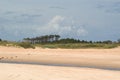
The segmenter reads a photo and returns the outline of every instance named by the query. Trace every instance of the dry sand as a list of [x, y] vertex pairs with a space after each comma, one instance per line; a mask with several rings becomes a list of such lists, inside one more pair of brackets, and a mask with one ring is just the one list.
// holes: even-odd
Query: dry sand
[[[111, 49], [43, 49], [39, 48], [35, 49], [28, 49], [9, 47], [0, 47], [0, 62], [10, 62], [10, 63], [4, 63], [0, 63], [0, 80], [120, 80], [120, 46], [119, 48]], [[14, 64], [12, 63], [11, 62], [15, 62], [20, 63], [18, 62], [27, 63], [34, 63], [34, 65], [32, 64]], [[54, 65], [64, 65], [62, 66], [52, 66]], [[48, 65], [40, 65], [41, 64], [50, 64]], [[35, 65], [38, 64], [40, 64], [39, 65]], [[114, 70], [109, 70], [112, 69]]]
[[69, 67], [65, 67], [51, 66], [34, 65], [18, 64], [4, 64], [0, 63], [0, 80], [120, 80], [120, 72], [118, 71], [101, 70], [100, 69], [84, 68]]

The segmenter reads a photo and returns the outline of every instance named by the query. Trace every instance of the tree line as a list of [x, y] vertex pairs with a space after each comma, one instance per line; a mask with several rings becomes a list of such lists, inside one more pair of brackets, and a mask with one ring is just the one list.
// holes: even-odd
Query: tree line
[[116, 43], [120, 43], [120, 39], [119, 38], [117, 42], [110, 41], [112, 40], [100, 41], [90, 41], [77, 39], [71, 38], [59, 38], [62, 36], [58, 35], [43, 35], [45, 36], [41, 36], [32, 38], [24, 38], [23, 41], [33, 43], [31, 44], [45, 43], [103, 43], [107, 44]]
[[[23, 42], [29, 42], [33, 44], [44, 43], [103, 43], [107, 44], [116, 43], [120, 43], [120, 39], [117, 39], [119, 40], [112, 42], [114, 41], [109, 40], [103, 41], [90, 41], [77, 39], [71, 38], [62, 38], [60, 37], [62, 36], [58, 35], [54, 34], [56, 35], [46, 35], [32, 38], [27, 37], [29, 38], [25, 38], [24, 37]], [[4, 39], [3, 41], [0, 37], [0, 42], [4, 41]]]
[[33, 38], [24, 38], [23, 41], [33, 43], [33, 44], [38, 43], [44, 43], [57, 42], [59, 40], [60, 36], [61, 35], [44, 35], [46, 36], [41, 36]]

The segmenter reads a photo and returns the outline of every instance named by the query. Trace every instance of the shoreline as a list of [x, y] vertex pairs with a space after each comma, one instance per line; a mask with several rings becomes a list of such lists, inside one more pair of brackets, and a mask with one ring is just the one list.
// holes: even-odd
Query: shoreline
[[88, 69], [86, 68], [95, 69], [105, 70], [116, 71], [120, 71], [120, 68], [106, 67], [102, 67], [96, 66], [98, 67], [94, 66], [81, 66], [83, 65], [79, 66], [81, 65], [76, 66], [78, 65], [65, 64], [48, 64], [42, 63], [28, 62], [19, 62], [11, 61], [13, 62], [9, 61], [11, 62], [7, 61], [3, 61], [1, 62], [0, 60], [0, 63], [9, 64], [15, 64], [28, 65], [32, 65], [45, 66], [49, 66], [54, 67], [52, 66], [57, 67], [65, 67], [78, 68], [84, 68]]

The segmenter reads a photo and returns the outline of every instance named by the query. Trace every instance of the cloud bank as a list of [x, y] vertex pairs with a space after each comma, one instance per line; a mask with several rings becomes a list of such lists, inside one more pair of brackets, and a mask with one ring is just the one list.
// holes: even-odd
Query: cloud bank
[[[76, 24], [74, 20], [69, 19], [69, 18], [58, 15], [54, 16], [49, 21], [44, 24], [40, 25], [33, 21], [29, 20], [30, 19], [34, 20], [32, 19], [34, 18], [42, 16], [40, 15], [36, 15], [38, 16], [34, 15], [22, 14], [18, 16], [15, 15], [11, 18], [4, 18], [6, 17], [2, 18], [4, 19], [0, 18], [1, 21], [0, 22], [1, 23], [0, 29], [1, 30], [0, 34], [2, 38], [13, 40], [13, 38], [14, 36], [14, 39], [19, 40], [20, 40], [25, 37], [32, 37], [44, 35], [54, 34], [58, 34], [62, 37], [64, 38], [68, 37], [73, 38], [77, 38], [77, 39], [81, 37], [79, 36], [84, 36], [88, 34], [88, 33], [83, 27]], [[14, 17], [16, 17], [15, 20], [14, 21]], [[3, 23], [1, 22], [5, 22], [6, 23]]]

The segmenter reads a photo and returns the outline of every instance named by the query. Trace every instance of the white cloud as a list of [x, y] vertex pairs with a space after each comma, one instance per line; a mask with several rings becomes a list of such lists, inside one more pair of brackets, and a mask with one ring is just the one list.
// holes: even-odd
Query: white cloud
[[77, 32], [79, 35], [85, 36], [85, 35], [89, 33], [84, 29], [82, 27], [78, 29]]
[[70, 20], [69, 18], [57, 15], [58, 16], [54, 16], [48, 23], [49, 24], [47, 24], [42, 27], [38, 27], [40, 28], [36, 30], [40, 33], [38, 34], [58, 34], [62, 36], [63, 37], [80, 38], [78, 37], [87, 35], [88, 32], [81, 26], [79, 26], [72, 22], [76, 22], [74, 20]]
[[46, 27], [53, 29], [54, 29], [58, 30], [60, 27], [61, 22], [64, 20], [64, 17], [60, 16], [54, 16], [56, 17], [52, 17], [54, 18], [48, 23]]

